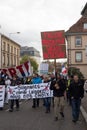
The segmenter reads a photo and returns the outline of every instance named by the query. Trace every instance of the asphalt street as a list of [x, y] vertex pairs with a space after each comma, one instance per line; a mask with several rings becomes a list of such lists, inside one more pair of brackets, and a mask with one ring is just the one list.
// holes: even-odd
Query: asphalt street
[[87, 126], [84, 120], [84, 119], [80, 113], [80, 118], [78, 122], [75, 125], [72, 121], [71, 108], [66, 102], [65, 109], [65, 115], [64, 119], [60, 116], [58, 121], [55, 122], [54, 119], [54, 114], [52, 106], [51, 109], [51, 113], [47, 114], [45, 112], [45, 108], [43, 106], [42, 101], [40, 101], [40, 107], [35, 109], [33, 108], [32, 107], [32, 100], [26, 100], [28, 101], [23, 101], [20, 105], [20, 110], [18, 111], [16, 111], [15, 108], [13, 112], [9, 112], [8, 110], [8, 106], [9, 105], [5, 106], [4, 110], [1, 110], [0, 113], [0, 130], [87, 130]]

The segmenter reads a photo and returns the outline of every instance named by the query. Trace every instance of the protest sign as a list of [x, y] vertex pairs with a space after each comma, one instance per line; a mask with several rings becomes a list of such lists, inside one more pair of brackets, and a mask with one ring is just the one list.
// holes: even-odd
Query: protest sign
[[58, 30], [60, 31], [55, 31], [41, 32], [42, 45], [43, 51], [43, 58], [46, 59], [52, 59], [65, 58], [66, 56], [66, 52], [65, 37], [64, 30]]
[[0, 85], [0, 108], [3, 108], [4, 104], [4, 100], [5, 92], [5, 86], [4, 85]]
[[47, 63], [41, 63], [40, 66], [40, 72], [41, 76], [43, 74], [48, 74], [49, 64]]
[[50, 83], [43, 83], [39, 84], [33, 84], [27, 85], [13, 86], [8, 86], [8, 99], [26, 99], [39, 98], [52, 97], [53, 96], [53, 92], [54, 91], [50, 90]]

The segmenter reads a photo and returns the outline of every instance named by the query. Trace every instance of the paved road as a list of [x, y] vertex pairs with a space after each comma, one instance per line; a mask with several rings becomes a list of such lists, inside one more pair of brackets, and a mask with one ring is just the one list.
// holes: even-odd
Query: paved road
[[82, 116], [80, 114], [80, 121], [75, 124], [72, 122], [71, 111], [71, 107], [69, 107], [66, 103], [65, 110], [65, 119], [62, 119], [60, 116], [60, 118], [56, 123], [54, 120], [53, 112], [53, 108], [51, 108], [51, 112], [50, 114], [46, 114], [45, 112], [45, 108], [43, 107], [42, 103], [41, 103], [39, 108], [34, 109], [30, 106], [32, 106], [32, 102], [29, 100], [30, 101], [26, 101], [21, 104], [20, 111], [15, 111], [14, 109], [14, 112], [10, 113], [6, 108], [2, 111], [0, 111], [0, 130], [87, 130], [87, 127], [85, 122]]

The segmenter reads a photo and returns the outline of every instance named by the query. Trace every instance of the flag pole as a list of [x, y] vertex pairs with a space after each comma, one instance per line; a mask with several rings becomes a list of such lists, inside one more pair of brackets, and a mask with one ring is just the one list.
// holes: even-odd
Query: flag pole
[[56, 59], [54, 59], [54, 63], [55, 73], [55, 77], [57, 81], [57, 74], [56, 63]]

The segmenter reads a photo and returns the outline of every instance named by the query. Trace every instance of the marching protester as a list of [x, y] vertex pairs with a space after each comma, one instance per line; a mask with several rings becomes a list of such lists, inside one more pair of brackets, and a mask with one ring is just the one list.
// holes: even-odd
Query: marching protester
[[[19, 99], [13, 99], [11, 100], [10, 101], [10, 107], [9, 112], [13, 112], [13, 108], [14, 110], [13, 106], [14, 108], [14, 102], [16, 102], [16, 109], [18, 112], [19, 108]], [[11, 86], [15, 86], [18, 85], [17, 77], [15, 76], [14, 75], [11, 82]]]
[[[56, 81], [55, 75], [52, 73], [50, 76], [51, 86], [55, 86], [54, 85]], [[52, 97], [52, 105], [54, 108], [54, 97]]]
[[[32, 80], [32, 84], [38, 84], [42, 83], [42, 80], [37, 73], [34, 73], [33, 76]], [[33, 98], [33, 104], [32, 108], [33, 108], [39, 107], [39, 98], [35, 98], [34, 100]]]
[[55, 121], [57, 121], [58, 120], [59, 112], [63, 118], [64, 116], [64, 94], [66, 90], [66, 85], [64, 81], [64, 79], [56, 79], [58, 80], [53, 83], [51, 83], [50, 89], [53, 90], [54, 102], [54, 107]]
[[72, 106], [72, 114], [73, 120], [71, 120], [75, 123], [78, 121], [79, 117], [80, 110], [81, 100], [84, 96], [84, 88], [83, 84], [79, 78], [78, 75], [74, 75], [74, 80], [70, 85], [69, 90], [71, 98]]
[[5, 103], [9, 104], [8, 103], [8, 96], [7, 89], [8, 85], [11, 85], [11, 81], [9, 77], [10, 76], [6, 76], [5, 83]]
[[[51, 97], [48, 97], [44, 98], [44, 99], [46, 110], [45, 114], [46, 113], [50, 113], [51, 100]], [[44, 79], [44, 83], [49, 83], [49, 79], [48, 76], [45, 76]]]
[[0, 85], [5, 85], [5, 82], [4, 77], [1, 76], [0, 79]]
[[70, 84], [73, 82], [73, 75], [71, 76], [69, 76], [67, 80], [66, 91], [67, 102], [68, 102], [71, 107], [71, 99], [69, 91]]

